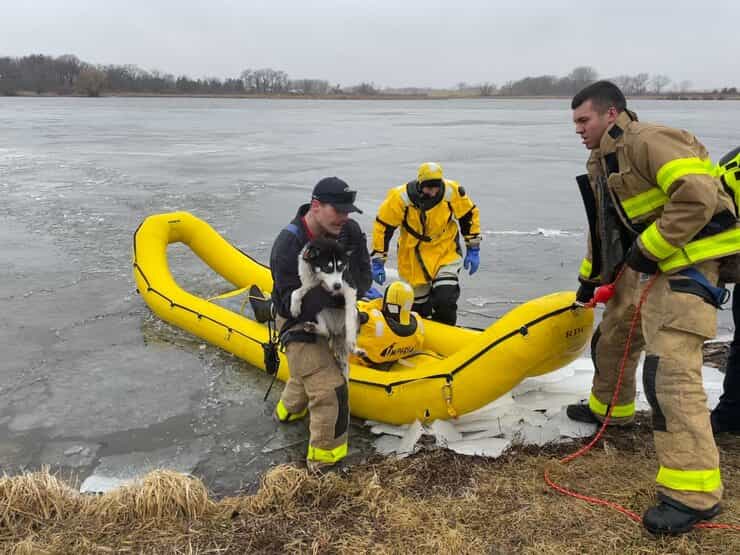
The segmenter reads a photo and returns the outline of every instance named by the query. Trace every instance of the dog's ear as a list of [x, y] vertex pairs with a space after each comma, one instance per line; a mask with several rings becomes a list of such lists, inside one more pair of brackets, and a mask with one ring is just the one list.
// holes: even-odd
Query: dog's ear
[[319, 254], [319, 250], [315, 246], [309, 245], [304, 251], [303, 255], [303, 259], [310, 262], [316, 259]]

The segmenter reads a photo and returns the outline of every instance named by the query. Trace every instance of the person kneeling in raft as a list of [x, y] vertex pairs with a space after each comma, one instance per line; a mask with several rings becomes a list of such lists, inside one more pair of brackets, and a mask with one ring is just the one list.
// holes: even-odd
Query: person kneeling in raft
[[366, 303], [366, 309], [360, 312], [360, 328], [357, 341], [357, 354], [352, 356], [351, 362], [386, 371], [399, 359], [421, 351], [424, 339], [424, 333], [422, 319], [417, 313], [410, 311], [414, 300], [414, 292], [411, 286], [401, 281], [396, 281], [388, 286], [383, 297]]

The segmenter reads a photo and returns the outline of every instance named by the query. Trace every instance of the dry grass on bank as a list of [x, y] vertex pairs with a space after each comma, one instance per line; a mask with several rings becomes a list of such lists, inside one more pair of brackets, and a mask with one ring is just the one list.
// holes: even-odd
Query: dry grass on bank
[[[0, 478], [0, 550], [14, 554], [73, 553], [435, 553], [526, 553], [549, 554], [588, 553], [740, 553], [740, 533], [711, 530], [696, 531], [683, 537], [655, 540], [622, 514], [553, 493], [543, 482], [542, 473], [547, 464], [555, 481], [585, 493], [604, 496], [640, 513], [653, 501], [654, 455], [649, 424], [644, 419], [633, 431], [610, 431], [596, 451], [562, 468], [553, 459], [573, 450], [575, 446], [542, 449], [522, 448], [498, 460], [466, 457], [438, 450], [426, 451], [403, 461], [379, 458], [353, 467], [347, 472], [316, 478], [301, 469], [282, 465], [266, 474], [256, 495], [212, 500], [201, 481], [168, 471], [151, 472], [138, 484], [98, 496], [81, 495], [47, 472]], [[725, 512], [716, 520], [740, 525], [740, 436], [720, 439], [726, 495]]]

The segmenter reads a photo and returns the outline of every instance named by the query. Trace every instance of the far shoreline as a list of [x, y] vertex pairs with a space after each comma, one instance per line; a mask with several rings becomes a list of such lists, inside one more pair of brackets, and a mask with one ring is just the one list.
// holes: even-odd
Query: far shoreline
[[[483, 96], [479, 95], [445, 94], [392, 94], [382, 93], [370, 95], [340, 94], [311, 95], [303, 94], [193, 94], [142, 92], [106, 92], [96, 96], [80, 94], [36, 93], [32, 91], [20, 91], [10, 95], [3, 95], [4, 98], [153, 98], [185, 98], [287, 100], [377, 100], [381, 101], [390, 100], [475, 100], [569, 100], [571, 95], [493, 95]], [[726, 95], [718, 93], [674, 93], [676, 94], [628, 96], [630, 100], [698, 101], [740, 101], [740, 95]]]

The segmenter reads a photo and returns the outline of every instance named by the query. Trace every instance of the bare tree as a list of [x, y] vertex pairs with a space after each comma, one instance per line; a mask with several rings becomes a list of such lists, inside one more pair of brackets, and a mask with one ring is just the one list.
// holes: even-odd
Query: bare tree
[[654, 90], [656, 94], [660, 94], [663, 88], [670, 84], [671, 80], [667, 75], [659, 74], [653, 76], [651, 80], [652, 85]]
[[379, 93], [379, 91], [372, 82], [363, 82], [353, 88], [353, 93], [360, 95], [375, 95]]
[[315, 79], [299, 79], [297, 80], [290, 80], [287, 84], [287, 89], [291, 92], [309, 95], [322, 95], [327, 94], [329, 87], [328, 81]]
[[496, 85], [489, 82], [484, 82], [486, 83], [481, 83], [478, 87], [479, 92], [480, 96], [486, 97], [491, 96], [496, 93]]
[[81, 70], [75, 84], [75, 88], [79, 93], [84, 94], [90, 97], [99, 97], [106, 80], [106, 74], [102, 71], [93, 67], [86, 67]]
[[598, 73], [592, 66], [578, 66], [572, 70], [568, 77], [572, 81], [573, 85], [572, 92], [577, 92], [587, 85], [594, 82], [598, 79]]

